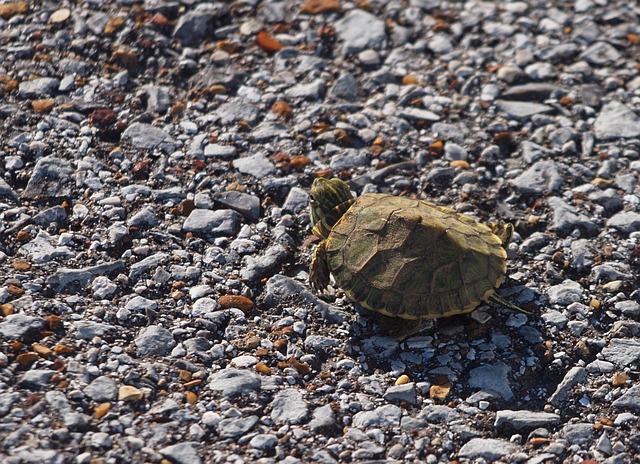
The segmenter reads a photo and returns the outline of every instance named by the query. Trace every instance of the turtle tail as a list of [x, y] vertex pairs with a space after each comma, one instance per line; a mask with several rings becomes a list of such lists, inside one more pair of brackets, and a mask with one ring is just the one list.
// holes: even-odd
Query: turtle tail
[[515, 311], [529, 315], [531, 315], [531, 312], [527, 311], [516, 305], [508, 301], [496, 293], [494, 293], [488, 298], [489, 302], [497, 304]]

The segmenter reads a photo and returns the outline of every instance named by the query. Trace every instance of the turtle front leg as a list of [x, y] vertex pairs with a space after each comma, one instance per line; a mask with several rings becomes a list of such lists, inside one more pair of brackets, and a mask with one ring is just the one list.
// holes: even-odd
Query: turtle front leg
[[310, 266], [309, 281], [314, 289], [319, 292], [323, 292], [329, 284], [330, 278], [330, 273], [327, 262], [326, 249], [326, 240], [322, 240], [317, 246], [314, 251]]

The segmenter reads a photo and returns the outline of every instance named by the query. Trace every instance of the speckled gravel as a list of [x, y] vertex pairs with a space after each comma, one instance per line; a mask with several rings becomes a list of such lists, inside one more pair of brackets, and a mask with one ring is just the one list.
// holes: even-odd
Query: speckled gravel
[[[133, 1], [44, 2], [8, 1], [0, 4], [0, 456], [2, 463], [268, 463], [405, 462], [411, 463], [560, 462], [636, 463], [640, 454], [640, 183], [640, 6], [623, 0], [532, 1], [422, 0], [343, 3], [333, 0], [251, 2]], [[509, 272], [500, 295], [532, 312], [530, 316], [484, 305], [472, 314], [437, 321], [426, 331], [397, 343], [376, 320], [334, 288], [321, 298], [307, 285], [308, 267], [316, 240], [311, 238], [308, 188], [315, 176], [340, 176], [358, 193], [377, 192], [426, 198], [486, 221], [502, 219], [515, 224], [516, 233], [509, 247]]]

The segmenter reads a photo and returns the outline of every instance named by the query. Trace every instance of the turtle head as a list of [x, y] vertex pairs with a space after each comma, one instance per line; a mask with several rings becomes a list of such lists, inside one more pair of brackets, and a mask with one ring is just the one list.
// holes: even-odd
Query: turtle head
[[326, 237], [333, 226], [350, 206], [353, 201], [353, 197], [347, 184], [343, 181], [337, 178], [329, 179], [319, 177], [314, 180], [310, 192], [310, 211], [312, 223], [314, 227], [314, 233], [321, 232], [321, 237]]

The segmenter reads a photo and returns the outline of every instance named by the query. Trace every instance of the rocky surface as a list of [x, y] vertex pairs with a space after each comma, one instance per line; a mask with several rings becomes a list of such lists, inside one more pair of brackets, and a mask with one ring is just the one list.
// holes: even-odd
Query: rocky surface
[[[249, 2], [138, 1], [44, 2], [8, 1], [0, 6], [0, 461], [8, 463], [395, 462], [631, 462], [639, 456], [640, 355], [640, 8], [636, 2], [609, 0], [487, 2], [414, 0], [345, 3], [332, 0]], [[334, 288], [321, 298], [307, 285], [308, 265], [316, 240], [310, 238], [308, 187], [316, 176], [340, 176], [357, 192], [379, 192], [424, 198], [489, 221], [503, 219], [515, 225], [508, 276], [499, 293], [532, 313], [527, 315], [484, 305], [472, 314], [435, 322], [430, 329], [399, 343], [376, 320]]]

